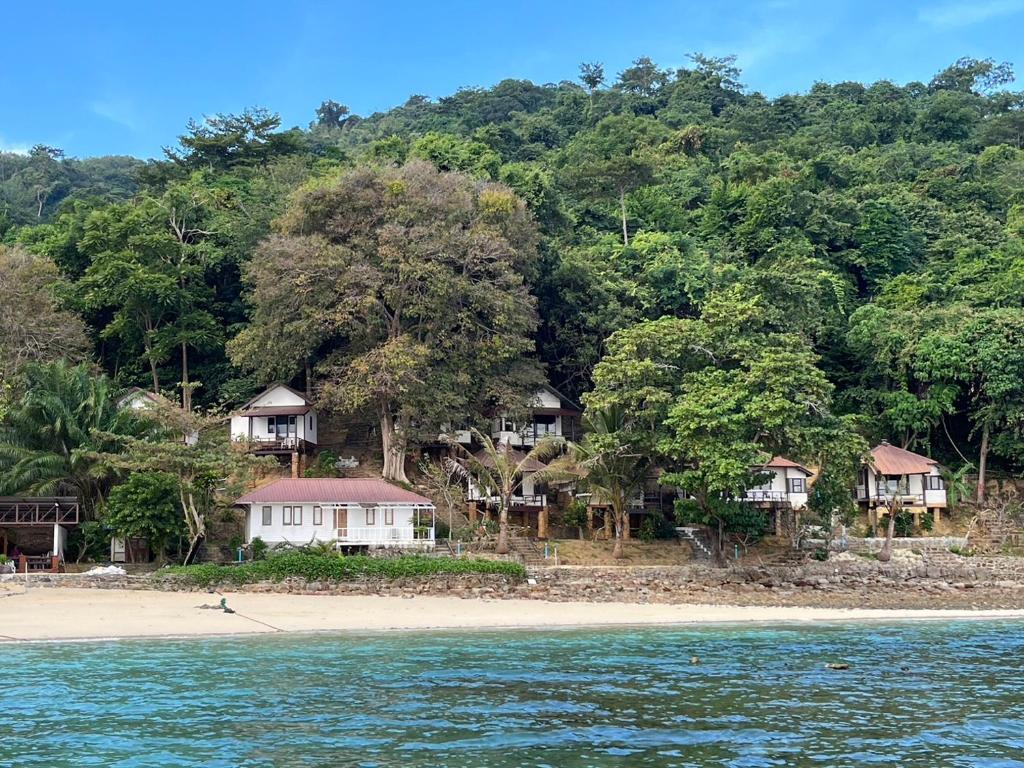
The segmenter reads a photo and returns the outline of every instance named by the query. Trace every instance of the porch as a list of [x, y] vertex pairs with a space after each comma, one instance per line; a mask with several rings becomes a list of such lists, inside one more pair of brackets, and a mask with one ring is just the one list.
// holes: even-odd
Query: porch
[[435, 529], [432, 524], [428, 527], [393, 526], [349, 527], [335, 529], [335, 539], [338, 546], [354, 546], [432, 549], [434, 545], [435, 537]]
[[45, 572], [58, 572], [63, 561], [69, 527], [77, 525], [80, 521], [80, 510], [78, 502], [74, 497], [1, 497], [0, 502], [0, 552], [12, 562], [19, 573]]

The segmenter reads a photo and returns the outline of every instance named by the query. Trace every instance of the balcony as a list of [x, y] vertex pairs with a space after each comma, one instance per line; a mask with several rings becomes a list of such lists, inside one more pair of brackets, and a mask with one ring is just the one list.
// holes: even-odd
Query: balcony
[[789, 502], [789, 495], [787, 491], [773, 490], [750, 489], [744, 492], [743, 500], [752, 503], [785, 503]]
[[312, 442], [293, 436], [286, 437], [254, 438], [242, 441], [246, 444], [249, 452], [259, 455], [263, 455], [298, 452], [303, 453], [311, 453], [315, 446]]

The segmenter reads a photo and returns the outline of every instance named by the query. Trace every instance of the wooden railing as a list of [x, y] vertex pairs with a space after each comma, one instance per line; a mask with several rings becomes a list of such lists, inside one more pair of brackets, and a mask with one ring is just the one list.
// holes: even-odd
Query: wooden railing
[[744, 500], [752, 502], [778, 502], [787, 501], [789, 495], [786, 491], [751, 489], [744, 492]]
[[285, 438], [253, 438], [247, 441], [251, 452], [268, 452], [291, 451], [307, 452], [316, 446], [305, 439], [292, 436]]
[[345, 527], [336, 529], [336, 539], [340, 545], [400, 546], [406, 546], [420, 543], [433, 542], [435, 537], [435, 529], [431, 527], [414, 527], [375, 526], [371, 527]]

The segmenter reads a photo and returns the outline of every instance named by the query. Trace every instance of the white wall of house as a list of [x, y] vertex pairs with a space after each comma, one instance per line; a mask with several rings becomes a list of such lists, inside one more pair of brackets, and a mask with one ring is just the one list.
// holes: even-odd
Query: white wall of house
[[[808, 496], [808, 486], [810, 475], [799, 468], [781, 467], [770, 467], [763, 470], [769, 477], [760, 485], [748, 490], [746, 497], [753, 501], [788, 501], [795, 510], [806, 507]], [[790, 484], [793, 479], [803, 479], [802, 490], [789, 490], [793, 488], [799, 488], [799, 484]]]
[[[313, 541], [330, 542], [339, 539], [335, 510], [344, 509], [347, 513], [346, 534], [351, 544], [386, 543], [393, 540], [398, 544], [410, 542], [413, 538], [415, 515], [415, 508], [409, 505], [381, 505], [370, 509], [357, 504], [339, 505], [326, 502], [320, 504], [294, 503], [250, 504], [247, 523], [247, 542], [259, 537], [269, 545], [289, 543], [297, 545]], [[430, 510], [426, 509], [421, 513], [426, 524], [430, 518]], [[269, 524], [265, 524], [264, 508], [269, 508]], [[393, 529], [399, 530], [397, 535], [390, 534]]]
[[[547, 437], [560, 437], [564, 436], [563, 425], [563, 417], [559, 415], [543, 415], [537, 414], [526, 424], [513, 424], [504, 414], [492, 419], [491, 437], [496, 442], [505, 442], [513, 446], [534, 445], [536, 435], [537, 440]], [[561, 400], [546, 389], [536, 391], [530, 403], [530, 408], [541, 409], [557, 409], [561, 407]], [[536, 421], [536, 431], [534, 427]]]
[[[269, 429], [269, 416], [232, 416], [230, 428], [232, 440], [243, 441], [251, 439], [255, 441], [266, 441], [276, 439], [276, 430]], [[292, 406], [300, 408], [306, 405], [305, 400], [285, 387], [278, 386], [269, 390], [248, 405], [249, 408]], [[314, 409], [305, 414], [295, 414], [296, 426], [295, 437], [317, 445], [318, 416]]]
[[[857, 484], [857, 499], [863, 501], [875, 501], [880, 492], [879, 485], [887, 497], [891, 497], [897, 489], [907, 498], [908, 503], [919, 504], [923, 499], [925, 507], [945, 507], [947, 502], [946, 492], [938, 467], [933, 466], [928, 476], [913, 474], [906, 476], [906, 488], [900, 488], [901, 476], [883, 476], [877, 473], [873, 467], [866, 466], [867, 485]], [[929, 488], [929, 484], [943, 486], [936, 488]]]

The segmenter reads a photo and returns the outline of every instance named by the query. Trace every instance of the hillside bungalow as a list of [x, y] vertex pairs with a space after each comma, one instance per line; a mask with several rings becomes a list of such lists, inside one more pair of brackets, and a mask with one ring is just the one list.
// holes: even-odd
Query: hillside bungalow
[[808, 488], [814, 473], [800, 464], [782, 456], [776, 456], [764, 465], [751, 468], [765, 477], [762, 483], [746, 490], [743, 496], [743, 501], [765, 511], [769, 518], [769, 529], [779, 536], [783, 535], [783, 516], [780, 512], [791, 510], [798, 512], [806, 507], [808, 499]]
[[247, 443], [253, 453], [264, 455], [309, 454], [316, 448], [318, 417], [312, 402], [299, 392], [283, 384], [275, 384], [251, 400], [231, 416], [230, 432], [233, 441]]
[[[506, 413], [498, 413], [491, 419], [490, 436], [495, 443], [506, 443], [517, 448], [532, 447], [545, 438], [563, 438], [569, 440], [578, 440], [581, 434], [580, 422], [582, 408], [545, 383], [534, 395], [529, 405], [527, 418], [524, 423], [519, 423]], [[451, 439], [463, 445], [472, 444], [472, 433], [467, 429], [456, 429], [440, 437], [444, 439]]]
[[299, 545], [314, 542], [336, 542], [339, 547], [432, 549], [434, 545], [435, 506], [429, 499], [379, 479], [344, 478], [306, 478], [302, 479], [281, 479], [243, 495], [234, 504], [247, 508], [246, 535], [247, 543], [258, 537], [270, 545]]
[[869, 459], [861, 468], [856, 493], [858, 504], [867, 511], [872, 525], [876, 524], [879, 514], [885, 515], [891, 506], [896, 502], [913, 513], [917, 519], [923, 511], [932, 511], [937, 521], [941, 510], [947, 506], [946, 490], [938, 463], [930, 458], [883, 442], [871, 450]]
[[[522, 475], [512, 497], [509, 512], [510, 524], [532, 529], [539, 538], [546, 538], [548, 526], [548, 508], [547, 485], [535, 480], [534, 475], [548, 466], [532, 458], [524, 464]], [[490, 495], [471, 480], [468, 485], [467, 498], [469, 505], [471, 519], [479, 512], [486, 514], [499, 508], [500, 498], [495, 495]], [[505, 455], [511, 464], [517, 465], [523, 462], [526, 457], [525, 453], [505, 442], [501, 442], [496, 447], [499, 453]], [[480, 451], [475, 454], [476, 459], [483, 467], [492, 468], [494, 463], [486, 452]]]

